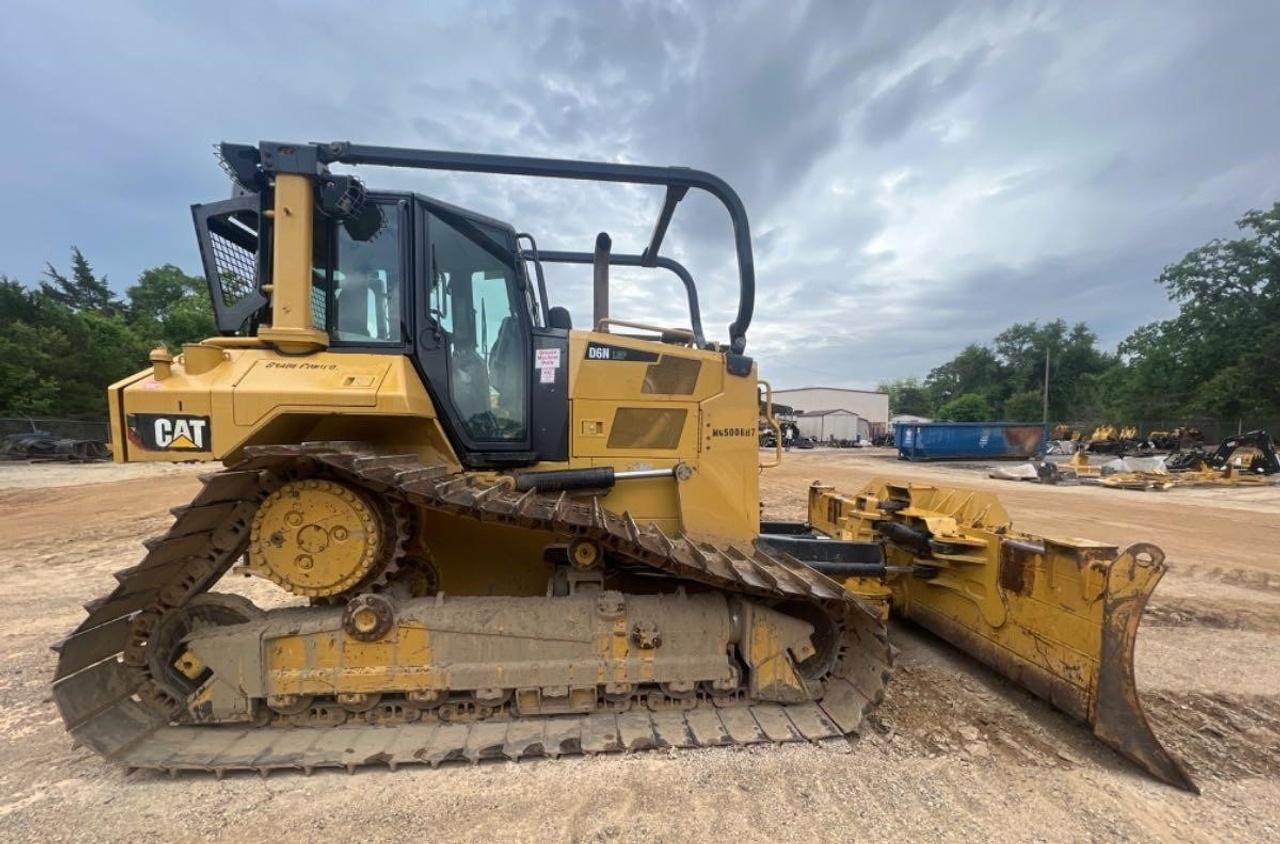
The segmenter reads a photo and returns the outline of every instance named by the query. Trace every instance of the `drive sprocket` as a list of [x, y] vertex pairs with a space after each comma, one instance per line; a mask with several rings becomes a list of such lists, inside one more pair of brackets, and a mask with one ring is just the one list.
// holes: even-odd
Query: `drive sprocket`
[[335, 480], [315, 477], [290, 480], [271, 493], [253, 515], [248, 552], [249, 569], [271, 580], [285, 590], [315, 600], [335, 597], [386, 578], [395, 567], [408, 535], [402, 508]]

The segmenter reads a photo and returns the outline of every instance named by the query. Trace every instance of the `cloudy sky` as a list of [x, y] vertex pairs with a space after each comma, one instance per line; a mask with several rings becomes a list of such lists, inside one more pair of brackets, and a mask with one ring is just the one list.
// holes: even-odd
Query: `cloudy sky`
[[[168, 262], [199, 271], [188, 205], [228, 195], [228, 184], [210, 154], [216, 140], [329, 140], [701, 167], [727, 178], [744, 197], [756, 239], [759, 294], [747, 348], [776, 387], [816, 383], [866, 388], [883, 379], [926, 372], [970, 341], [985, 341], [1014, 320], [1084, 319], [1112, 346], [1136, 326], [1171, 312], [1154, 279], [1162, 267], [1213, 236], [1229, 235], [1240, 212], [1280, 200], [1280, 2], [1051, 3], [801, 2], [332, 4], [306, 3], [8, 3], [0, 36], [0, 150], [7, 196], [0, 204], [0, 273], [34, 283], [47, 259], [64, 266], [73, 243], [122, 290], [147, 266]], [[640, 250], [661, 198], [653, 189], [494, 177], [366, 170], [371, 186], [415, 189], [499, 217], [536, 234], [543, 248], [589, 249], [596, 231], [609, 230], [619, 251]], [[714, 201], [691, 196], [680, 208], [667, 249], [699, 278], [708, 333], [722, 339], [737, 304], [728, 222]], [[614, 314], [677, 324], [688, 319], [671, 277], [641, 272], [621, 275]], [[589, 272], [574, 268], [552, 270], [553, 296], [587, 324]]]

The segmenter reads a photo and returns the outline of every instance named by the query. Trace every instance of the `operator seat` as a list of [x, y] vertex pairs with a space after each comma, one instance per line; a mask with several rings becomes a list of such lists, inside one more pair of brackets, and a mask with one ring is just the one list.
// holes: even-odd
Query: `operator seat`
[[489, 356], [488, 367], [489, 382], [498, 394], [498, 404], [501, 414], [509, 419], [519, 421], [524, 403], [524, 380], [526, 376], [526, 367], [523, 360], [520, 324], [515, 316], [507, 316], [502, 320]]
[[340, 339], [356, 339], [369, 337], [368, 314], [368, 286], [360, 283], [349, 283], [342, 286], [335, 294], [336, 326]]

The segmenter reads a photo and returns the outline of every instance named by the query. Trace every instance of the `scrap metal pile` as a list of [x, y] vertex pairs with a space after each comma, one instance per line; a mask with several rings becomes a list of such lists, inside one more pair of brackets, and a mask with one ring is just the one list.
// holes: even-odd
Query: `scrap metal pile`
[[1113, 488], [1158, 491], [1191, 486], [1254, 486], [1275, 483], [1280, 475], [1280, 456], [1270, 435], [1266, 431], [1256, 430], [1225, 439], [1213, 453], [1197, 446], [1167, 455], [1139, 457], [1119, 457], [1105, 463], [1096, 464], [1089, 461], [1089, 448], [1076, 451], [1068, 462], [1057, 463], [1046, 460], [992, 471], [989, 476], [997, 479], [1037, 481], [1043, 483], [1091, 483]]
[[1176, 427], [1170, 430], [1151, 430], [1145, 437], [1139, 436], [1139, 429], [1134, 425], [1117, 426], [1106, 424], [1097, 426], [1087, 435], [1066, 425], [1058, 424], [1052, 430], [1049, 437], [1052, 445], [1049, 453], [1072, 454], [1080, 451], [1121, 456], [1135, 453], [1140, 455], [1203, 448], [1205, 436], [1197, 427]]
[[22, 460], [38, 462], [91, 462], [110, 460], [111, 454], [108, 444], [99, 440], [83, 440], [60, 437], [46, 431], [33, 431], [28, 433], [13, 434], [0, 439], [0, 458], [8, 460]]

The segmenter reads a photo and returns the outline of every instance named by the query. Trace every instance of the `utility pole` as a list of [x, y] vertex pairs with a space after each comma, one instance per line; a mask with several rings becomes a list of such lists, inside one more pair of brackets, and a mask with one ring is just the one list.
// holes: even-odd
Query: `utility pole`
[[1049, 418], [1049, 389], [1050, 367], [1050, 347], [1046, 343], [1045, 367], [1044, 371], [1043, 392], [1043, 404], [1042, 423], [1045, 428], [1047, 437], [1047, 429]]

